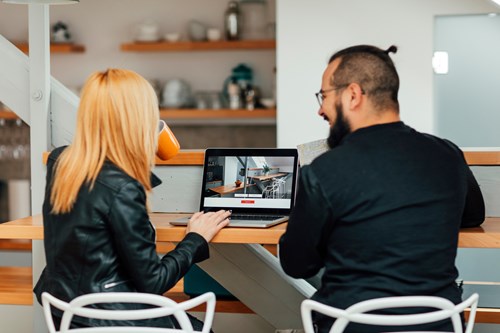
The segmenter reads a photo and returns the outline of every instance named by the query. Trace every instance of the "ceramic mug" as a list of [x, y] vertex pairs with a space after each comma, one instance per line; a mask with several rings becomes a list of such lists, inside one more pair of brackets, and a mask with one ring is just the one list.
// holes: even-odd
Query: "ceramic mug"
[[217, 41], [221, 39], [221, 32], [219, 29], [215, 28], [209, 28], [207, 31], [207, 37], [209, 41]]
[[164, 120], [160, 120], [159, 125], [158, 146], [157, 151], [157, 155], [160, 159], [164, 160], [168, 160], [176, 156], [180, 149], [180, 145], [178, 141], [173, 133]]
[[206, 40], [207, 36], [207, 26], [204, 24], [200, 22], [195, 20], [191, 20], [189, 23], [189, 35], [191, 40], [196, 41], [201, 41]]
[[136, 26], [136, 33], [135, 31], [136, 38], [134, 38], [138, 41], [145, 42], [154, 42], [159, 40], [160, 38], [159, 31], [160, 33], [160, 27], [158, 23], [156, 21], [152, 20], [145, 20], [145, 21], [141, 23]]

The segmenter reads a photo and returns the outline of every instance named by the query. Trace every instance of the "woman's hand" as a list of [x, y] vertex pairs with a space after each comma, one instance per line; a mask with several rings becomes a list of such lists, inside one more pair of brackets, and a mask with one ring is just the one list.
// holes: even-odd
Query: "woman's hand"
[[190, 219], [187, 226], [186, 233], [195, 232], [201, 235], [208, 242], [212, 241], [211, 240], [221, 229], [229, 224], [229, 217], [232, 213], [230, 211], [220, 210], [216, 212], [210, 212], [206, 213], [200, 212], [195, 213]]

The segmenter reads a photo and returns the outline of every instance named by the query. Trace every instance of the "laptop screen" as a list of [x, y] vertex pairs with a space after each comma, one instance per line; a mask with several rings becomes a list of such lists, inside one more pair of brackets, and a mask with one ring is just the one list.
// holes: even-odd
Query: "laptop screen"
[[221, 209], [231, 209], [235, 213], [242, 213], [255, 212], [269, 214], [289, 214], [294, 202], [298, 160], [296, 149], [284, 149], [280, 148], [266, 149], [222, 148], [218, 149], [207, 149], [205, 155], [203, 181], [200, 210], [207, 211], [213, 211]]

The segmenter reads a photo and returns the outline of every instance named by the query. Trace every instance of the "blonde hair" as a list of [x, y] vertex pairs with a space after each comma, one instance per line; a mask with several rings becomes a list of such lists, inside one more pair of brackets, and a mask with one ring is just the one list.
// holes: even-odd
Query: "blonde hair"
[[92, 188], [104, 162], [108, 160], [143, 185], [146, 191], [151, 191], [150, 173], [155, 160], [155, 155], [157, 144], [159, 113], [158, 101], [155, 93], [148, 81], [133, 71], [121, 69], [109, 69], [105, 71], [93, 73], [87, 80], [83, 88], [77, 118], [77, 126], [73, 142], [61, 155], [56, 163], [52, 190], [50, 198], [53, 213], [65, 213], [70, 212], [76, 200], [79, 191], [82, 185], [87, 184]]

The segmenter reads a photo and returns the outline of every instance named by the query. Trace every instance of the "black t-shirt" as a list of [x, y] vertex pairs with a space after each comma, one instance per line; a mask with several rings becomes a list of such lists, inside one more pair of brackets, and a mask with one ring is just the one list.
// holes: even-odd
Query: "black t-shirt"
[[455, 265], [459, 228], [463, 226], [477, 226], [484, 220], [484, 202], [477, 183], [465, 161], [461, 150], [450, 142], [430, 135], [420, 133], [400, 122], [362, 128], [345, 137], [341, 145], [318, 157], [312, 164], [301, 169], [297, 198], [286, 232], [281, 238], [279, 252], [282, 267], [290, 275], [297, 278], [308, 278], [324, 268], [321, 285], [313, 299], [342, 309], [363, 300], [381, 297], [405, 295], [432, 295], [445, 297], [455, 303], [461, 302], [461, 295], [455, 284], [458, 273]]

